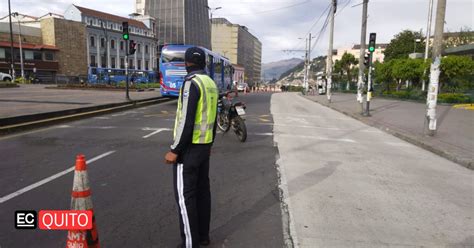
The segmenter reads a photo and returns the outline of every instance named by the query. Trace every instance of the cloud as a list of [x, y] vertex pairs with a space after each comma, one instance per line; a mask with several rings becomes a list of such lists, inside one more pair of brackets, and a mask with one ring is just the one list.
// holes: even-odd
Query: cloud
[[[286, 53], [282, 50], [291, 49], [304, 49], [304, 41], [297, 38], [306, 36], [310, 28], [329, 4], [331, 0], [243, 0], [239, 1], [219, 0], [209, 0], [209, 7], [223, 7], [213, 13], [213, 17], [224, 17], [234, 23], [246, 26], [262, 42], [263, 50], [263, 61], [267, 62], [290, 58], [304, 56], [302, 52]], [[370, 0], [369, 5], [368, 32], [377, 32], [377, 43], [387, 43], [396, 34], [405, 29], [418, 31], [422, 29], [426, 30], [426, 23], [428, 7], [428, 0]], [[32, 0], [13, 0], [11, 10], [36, 16], [51, 12], [62, 14], [67, 7], [72, 3], [82, 6], [124, 16], [134, 12], [134, 0]], [[344, 4], [349, 0], [339, 0], [338, 13], [335, 20], [334, 48], [360, 43], [360, 31], [362, 6], [350, 7], [362, 2], [362, 0], [351, 0], [347, 6], [343, 9]], [[474, 27], [473, 2], [469, 0], [449, 0], [447, 5], [445, 31], [457, 31], [462, 27]], [[328, 42], [328, 32], [324, 32], [314, 49], [313, 56], [327, 54]], [[0, 16], [6, 15], [8, 10], [7, 1], [0, 1]], [[313, 28], [312, 33], [317, 35], [326, 16]]]

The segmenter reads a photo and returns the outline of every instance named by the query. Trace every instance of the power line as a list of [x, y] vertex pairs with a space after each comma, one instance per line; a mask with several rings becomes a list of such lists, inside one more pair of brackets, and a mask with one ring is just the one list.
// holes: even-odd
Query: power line
[[[331, 5], [329, 4], [326, 8], [317, 19], [310, 28], [309, 31], [303, 36], [306, 37], [308, 35], [319, 22], [324, 15], [329, 9]], [[300, 41], [296, 47], [294, 48], [298, 48], [302, 46], [302, 42], [304, 41]]]
[[310, 2], [311, 1], [307, 0], [306, 1], [294, 4], [279, 8], [271, 9], [258, 12], [243, 14], [235, 14], [225, 15], [228, 16], [241, 16], [250, 15], [261, 14], [273, 12], [278, 11], [295, 7], [306, 4]]

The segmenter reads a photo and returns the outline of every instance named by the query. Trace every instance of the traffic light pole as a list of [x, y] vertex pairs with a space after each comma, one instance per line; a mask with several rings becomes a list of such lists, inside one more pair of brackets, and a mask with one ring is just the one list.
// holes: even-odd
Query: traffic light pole
[[126, 83], [126, 98], [127, 100], [131, 100], [129, 96], [129, 83], [128, 66], [129, 66], [128, 64], [129, 46], [129, 42], [130, 41], [126, 40], [126, 48], [125, 61], [125, 65]]
[[366, 107], [365, 116], [371, 116], [370, 113], [370, 103], [372, 96], [373, 89], [372, 88], [372, 54], [374, 53], [370, 52], [369, 56], [368, 71], [367, 90]]

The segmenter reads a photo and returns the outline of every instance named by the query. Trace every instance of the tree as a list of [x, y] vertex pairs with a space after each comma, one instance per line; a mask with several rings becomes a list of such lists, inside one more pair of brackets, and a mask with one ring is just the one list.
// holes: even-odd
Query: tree
[[346, 85], [346, 90], [350, 90], [350, 84], [353, 80], [353, 66], [358, 64], [358, 60], [351, 54], [347, 53], [344, 53], [341, 59], [342, 60], [336, 60], [335, 64], [334, 65], [334, 72], [336, 73], [339, 78], [339, 80], [346, 80], [347, 84]]
[[[408, 54], [413, 53], [415, 45], [415, 40], [417, 39], [424, 40], [420, 32], [415, 32], [408, 30], [404, 30], [395, 36], [390, 42], [387, 46], [384, 52], [385, 56], [384, 60], [389, 61], [393, 59], [401, 59], [408, 58]], [[421, 43], [416, 44], [416, 52], [423, 53], [425, 48], [424, 42], [419, 42]]]
[[389, 61], [384, 63], [381, 63], [377, 61], [374, 64], [374, 80], [379, 84], [383, 85], [384, 90], [388, 92], [390, 92], [390, 84], [394, 81], [393, 79], [392, 70], [393, 64], [395, 60], [394, 60]]
[[474, 61], [470, 57], [464, 56], [447, 56], [442, 58], [441, 63], [440, 86], [440, 91], [445, 90], [449, 92], [456, 92], [461, 90], [472, 89], [474, 85], [473, 81], [474, 77]]

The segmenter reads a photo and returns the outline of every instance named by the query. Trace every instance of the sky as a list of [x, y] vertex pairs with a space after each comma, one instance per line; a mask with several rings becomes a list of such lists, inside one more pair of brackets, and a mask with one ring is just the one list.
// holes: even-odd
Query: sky
[[[304, 37], [308, 37], [310, 29], [314, 37], [319, 37], [313, 47], [312, 57], [327, 54], [329, 38], [329, 27], [319, 35], [326, 17], [325, 11], [330, 4], [331, 0], [209, 0], [209, 7], [223, 7], [213, 13], [213, 17], [223, 17], [234, 23], [248, 27], [250, 32], [256, 36], [262, 43], [263, 54], [261, 60], [265, 63], [296, 57], [301, 58], [305, 54], [298, 51], [286, 52], [283, 50], [303, 50], [305, 45]], [[427, 27], [428, 6], [429, 0], [370, 0], [368, 10], [368, 33], [377, 32], [377, 43], [387, 43], [399, 32], [406, 29], [425, 32]], [[11, 0], [12, 12], [18, 12], [38, 16], [51, 12], [62, 14], [69, 5], [73, 4], [119, 15], [126, 16], [135, 11], [134, 6], [135, 0]], [[335, 19], [334, 40], [334, 48], [349, 47], [360, 42], [361, 19], [362, 13], [362, 0], [338, 0], [338, 7]], [[445, 31], [458, 31], [465, 27], [473, 29], [474, 23], [474, 5], [472, 0], [447, 0]], [[7, 1], [3, 0], [0, 4], [0, 16], [8, 15], [8, 8]], [[437, 0], [434, 0], [434, 13], [436, 13]], [[433, 14], [433, 24], [435, 19], [435, 14]], [[316, 22], [321, 15], [320, 21]]]

